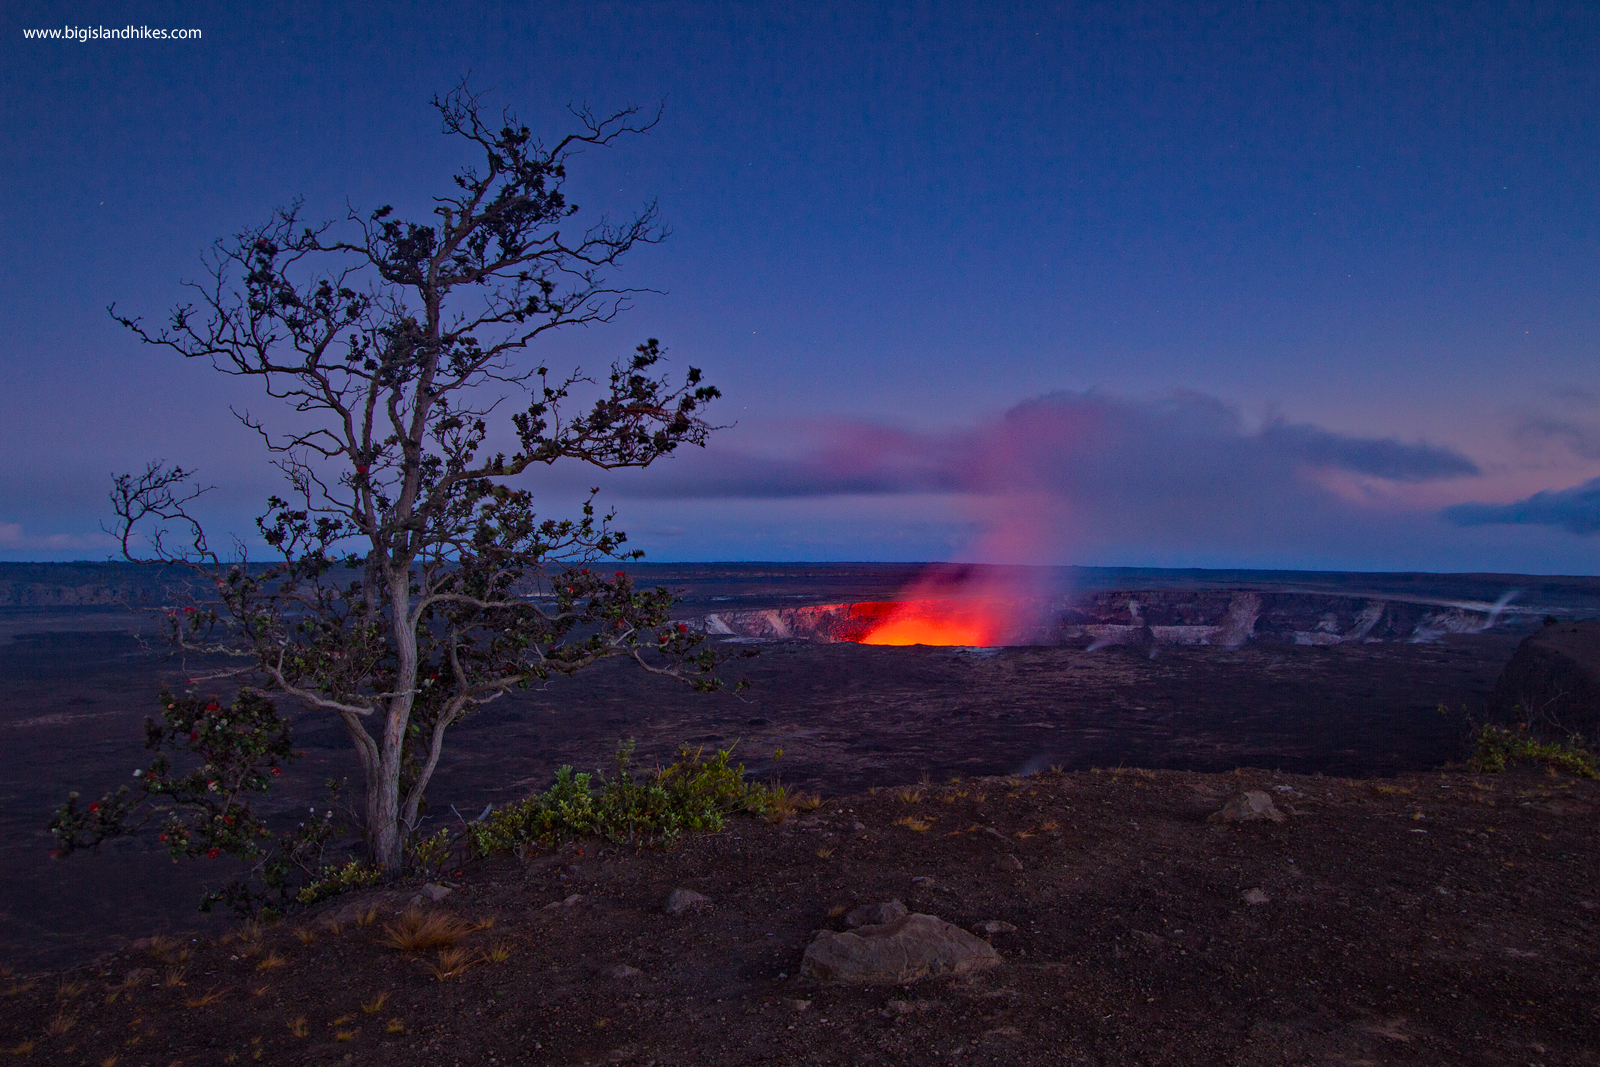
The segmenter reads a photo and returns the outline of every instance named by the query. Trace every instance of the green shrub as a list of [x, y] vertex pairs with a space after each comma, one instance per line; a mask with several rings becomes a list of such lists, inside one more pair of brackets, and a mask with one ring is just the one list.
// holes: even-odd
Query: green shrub
[[1537, 741], [1527, 736], [1524, 728], [1516, 730], [1485, 724], [1477, 734], [1475, 752], [1468, 765], [1474, 771], [1497, 773], [1512, 765], [1523, 763], [1540, 763], [1586, 779], [1597, 777], [1595, 756], [1575, 740], [1556, 743]]
[[481, 855], [529, 844], [547, 845], [561, 839], [591, 837], [617, 842], [669, 844], [685, 831], [721, 831], [728, 816], [741, 811], [765, 815], [772, 806], [771, 790], [761, 784], [745, 782], [743, 765], [730, 765], [731, 750], [718, 750], [711, 759], [703, 759], [703, 749], [694, 752], [684, 746], [673, 763], [638, 776], [632, 766], [633, 741], [619, 747], [614, 778], [574, 772], [570, 766], [561, 767], [552, 786], [467, 827], [473, 848]]

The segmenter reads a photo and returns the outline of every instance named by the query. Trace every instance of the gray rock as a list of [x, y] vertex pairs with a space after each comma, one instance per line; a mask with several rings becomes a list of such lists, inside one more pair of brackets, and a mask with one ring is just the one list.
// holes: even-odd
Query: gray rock
[[1265, 791], [1253, 790], [1241, 794], [1228, 801], [1223, 808], [1209, 817], [1208, 821], [1222, 823], [1266, 821], [1280, 823], [1287, 819], [1285, 815], [1276, 808], [1270, 796]]
[[1269, 902], [1271, 898], [1261, 888], [1253, 888], [1243, 892], [1243, 900], [1250, 905], [1259, 905]]
[[606, 970], [606, 976], [613, 979], [623, 980], [640, 976], [643, 972], [637, 968], [624, 964], [619, 964]]
[[862, 927], [850, 932], [820, 931], [805, 951], [800, 973], [824, 982], [887, 984], [903, 984], [929, 977], [966, 973], [1000, 964], [999, 954], [986, 941], [930, 915], [914, 913], [889, 924]]
[[421, 887], [419, 894], [434, 903], [441, 902], [452, 893], [452, 889], [441, 885], [431, 883]]
[[560, 901], [556, 902], [552, 902], [544, 906], [544, 910], [549, 911], [563, 909], [568, 909], [579, 906], [586, 901], [586, 897], [581, 894], [572, 894]]
[[1002, 933], [1011, 933], [1017, 930], [1016, 926], [1007, 922], [992, 919], [979, 922], [973, 925], [971, 929], [976, 933], [983, 936], [990, 936]]
[[996, 867], [1002, 870], [1019, 872], [1023, 869], [1023, 865], [1019, 858], [1013, 855], [1008, 854], [1001, 857], [996, 861]]
[[845, 925], [852, 929], [864, 926], [885, 924], [893, 922], [909, 914], [909, 910], [902, 901], [897, 898], [886, 902], [859, 906], [848, 913], [845, 917]]
[[692, 890], [681, 888], [675, 888], [669, 895], [664, 905], [664, 910], [667, 915], [678, 916], [694, 909], [711, 905], [711, 900], [703, 895]]

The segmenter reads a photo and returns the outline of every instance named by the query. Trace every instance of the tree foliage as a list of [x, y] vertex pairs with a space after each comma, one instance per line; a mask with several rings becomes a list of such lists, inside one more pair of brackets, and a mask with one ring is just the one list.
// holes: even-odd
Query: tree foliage
[[193, 302], [177, 308], [161, 328], [111, 312], [142, 341], [257, 381], [288, 408], [284, 431], [244, 412], [288, 484], [257, 523], [278, 561], [265, 568], [213, 547], [194, 511], [200, 488], [189, 470], [159, 462], [115, 480], [113, 492], [123, 553], [135, 561], [185, 564], [197, 577], [191, 602], [167, 614], [169, 636], [184, 651], [240, 656], [240, 671], [266, 692], [339, 717], [349, 732], [365, 776], [364, 830], [374, 863], [399, 866], [449, 730], [490, 700], [611, 656], [630, 656], [644, 669], [714, 690], [721, 657], [668, 615], [675, 599], [666, 589], [637, 590], [625, 572], [599, 565], [606, 558], [638, 558], [590, 496], [576, 517], [545, 518], [517, 477], [535, 466], [571, 460], [603, 469], [647, 466], [683, 445], [703, 445], [713, 428], [701, 415], [718, 393], [693, 366], [677, 382], [661, 373], [662, 349], [651, 338], [597, 381], [579, 372], [558, 375], [529, 351], [539, 336], [557, 328], [610, 321], [627, 306], [630, 291], [610, 286], [606, 271], [631, 249], [663, 238], [653, 203], [621, 225], [602, 219], [581, 229], [563, 189], [571, 157], [652, 127], [632, 109], [602, 118], [575, 110], [580, 129], [546, 145], [508, 114], [495, 122], [465, 86], [434, 102], [445, 133], [476, 155], [422, 222], [401, 220], [388, 205], [332, 223], [306, 224], [297, 202], [261, 226], [216, 244]]

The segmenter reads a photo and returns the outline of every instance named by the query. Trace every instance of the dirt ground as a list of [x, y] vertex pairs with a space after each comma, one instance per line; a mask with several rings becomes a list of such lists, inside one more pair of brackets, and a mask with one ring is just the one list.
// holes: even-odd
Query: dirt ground
[[[620, 741], [635, 737], [641, 762], [670, 758], [679, 745], [727, 747], [756, 774], [834, 797], [920, 779], [1120, 766], [1227, 772], [1238, 766], [1378, 777], [1425, 769], [1463, 758], [1468, 713], [1480, 708], [1520, 638], [1516, 634], [1453, 635], [1439, 643], [1282, 647], [1133, 649], [1020, 648], [982, 651], [785, 642], [761, 646], [760, 657], [738, 664], [753, 684], [746, 694], [698, 695], [616, 662], [491, 705], [455, 732], [430, 791], [432, 826], [444, 826], [546, 787], [563, 762], [584, 769], [609, 766]], [[227, 880], [224, 863], [173, 865], [149, 839], [120, 839], [97, 855], [52, 862], [46, 822], [72, 788], [92, 797], [125, 781], [148, 760], [142, 727], [162, 680], [183, 686], [185, 671], [144, 654], [111, 614], [21, 611], [0, 619], [15, 635], [0, 647], [0, 740], [8, 755], [0, 764], [0, 961], [22, 970], [57, 969], [150, 933], [208, 932], [217, 924], [193, 908], [205, 887]], [[327, 803], [326, 778], [360, 779], [347, 738], [339, 724], [287, 709], [294, 717], [296, 743], [308, 752], [264, 801], [274, 819], [290, 820]]]
[[[773, 826], [746, 817], [668, 851], [583, 847], [464, 863], [442, 879], [454, 891], [437, 907], [480, 926], [460, 940], [469, 961], [441, 979], [437, 955], [411, 956], [379, 943], [408, 892], [346, 899], [265, 930], [134, 947], [77, 970], [9, 981], [0, 1042], [18, 1064], [357, 1064], [410, 1065], [1079, 1064], [1588, 1064], [1600, 1061], [1600, 851], [1593, 831], [1597, 784], [1522, 768], [1493, 777], [1448, 770], [1368, 781], [1252, 770], [1231, 773], [1113, 770], [976, 778], [829, 798], [816, 811]], [[965, 978], [927, 980], [908, 986], [825, 986], [798, 975], [803, 950], [819, 928], [841, 929], [844, 908], [891, 899], [962, 926], [998, 919], [1016, 930], [990, 935], [1004, 962]], [[1207, 818], [1245, 789], [1269, 792], [1287, 820], [1224, 826]], [[711, 905], [673, 918], [662, 911], [670, 890], [703, 892]]]

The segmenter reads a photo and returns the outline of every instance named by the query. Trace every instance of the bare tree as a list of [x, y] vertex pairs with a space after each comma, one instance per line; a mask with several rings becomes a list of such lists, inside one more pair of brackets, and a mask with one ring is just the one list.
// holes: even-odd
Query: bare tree
[[[426, 223], [400, 221], [389, 206], [320, 226], [302, 223], [299, 204], [277, 211], [267, 224], [216, 244], [195, 302], [177, 308], [163, 328], [111, 313], [144, 341], [260, 383], [293, 411], [284, 433], [245, 413], [288, 482], [287, 498], [273, 497], [257, 526], [282, 561], [252, 567], [238, 545], [225, 555], [212, 547], [194, 512], [191, 472], [162, 463], [116, 479], [113, 495], [125, 557], [135, 561], [184, 564], [205, 577], [198, 600], [170, 614], [172, 638], [183, 648], [236, 654], [262, 686], [342, 719], [365, 773], [364, 831], [375, 864], [399, 867], [450, 726], [510, 691], [615, 655], [631, 656], [645, 669], [715, 689], [718, 657], [667, 615], [675, 599], [666, 590], [636, 591], [624, 571], [602, 574], [597, 559], [637, 557], [589, 497], [578, 518], [540, 519], [516, 477], [535, 465], [573, 459], [600, 468], [645, 467], [684, 444], [703, 445], [711, 429], [700, 414], [718, 394], [692, 366], [679, 386], [658, 375], [660, 348], [651, 338], [597, 383], [578, 373], [554, 375], [528, 351], [539, 335], [561, 327], [610, 321], [627, 306], [629, 290], [610, 287], [605, 270], [631, 249], [663, 238], [653, 204], [621, 225], [603, 219], [580, 230], [562, 188], [573, 155], [652, 127], [631, 109], [602, 118], [575, 110], [581, 129], [547, 146], [508, 114], [495, 123], [465, 86], [434, 102], [447, 135], [466, 140], [482, 162], [457, 173]], [[562, 411], [591, 387], [596, 395], [571, 418]]]

